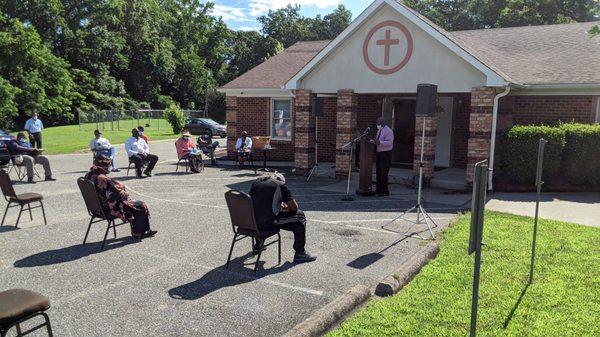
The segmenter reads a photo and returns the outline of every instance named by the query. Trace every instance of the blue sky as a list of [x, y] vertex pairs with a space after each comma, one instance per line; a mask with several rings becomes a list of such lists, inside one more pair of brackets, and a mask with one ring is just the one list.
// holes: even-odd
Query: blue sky
[[329, 13], [335, 9], [339, 3], [344, 4], [352, 13], [354, 18], [362, 12], [374, 0], [213, 0], [215, 3], [214, 15], [222, 17], [229, 27], [236, 30], [259, 30], [260, 26], [256, 20], [257, 17], [267, 13], [269, 9], [275, 9], [284, 7], [288, 4], [297, 4], [301, 5], [303, 15], [309, 17], [313, 17], [319, 14], [324, 15]]

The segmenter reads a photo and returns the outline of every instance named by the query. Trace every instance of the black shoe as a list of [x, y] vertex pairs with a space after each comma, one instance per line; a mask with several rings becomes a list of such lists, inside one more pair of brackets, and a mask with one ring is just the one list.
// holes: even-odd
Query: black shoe
[[296, 253], [294, 256], [294, 263], [302, 263], [315, 261], [317, 258], [314, 256], [309, 255], [307, 252], [306, 252], [299, 254], [300, 253]]
[[149, 171], [144, 171], [144, 174], [148, 177], [152, 177], [152, 173]]
[[143, 237], [152, 237], [158, 232], [155, 230], [150, 230], [146, 232], [143, 235]]
[[45, 181], [56, 181], [56, 179], [51, 176], [46, 176], [45, 179]]
[[27, 182], [31, 184], [35, 184], [36, 183], [33, 178], [29, 178], [28, 177]]
[[377, 193], [377, 196], [381, 197], [388, 196], [391, 194], [389, 193]]

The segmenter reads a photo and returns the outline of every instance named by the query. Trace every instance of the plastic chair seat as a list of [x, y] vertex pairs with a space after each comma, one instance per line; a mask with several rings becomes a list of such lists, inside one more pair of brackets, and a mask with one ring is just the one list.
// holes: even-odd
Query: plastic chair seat
[[25, 204], [29, 203], [43, 200], [43, 196], [41, 194], [35, 193], [23, 193], [25, 194], [20, 194], [15, 197], [9, 197], [9, 201], [21, 204]]
[[50, 302], [48, 298], [38, 293], [32, 291], [21, 289], [13, 289], [1, 292], [0, 293], [0, 326], [6, 327], [22, 318], [26, 317], [37, 312], [46, 311], [50, 306]]
[[258, 237], [256, 231], [247, 229], [239, 228], [238, 231], [239, 234], [250, 236], [252, 237], [267, 238], [276, 234], [279, 233], [279, 229], [275, 229], [267, 231], [258, 231]]

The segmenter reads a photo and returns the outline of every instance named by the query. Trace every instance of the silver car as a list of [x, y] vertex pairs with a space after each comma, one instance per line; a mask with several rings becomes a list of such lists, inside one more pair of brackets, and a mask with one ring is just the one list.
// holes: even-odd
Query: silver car
[[213, 134], [211, 135], [219, 136], [224, 139], [227, 135], [226, 126], [218, 123], [212, 119], [208, 118], [192, 118], [186, 123], [185, 128], [190, 131], [191, 134], [198, 135], [204, 134], [205, 131], [208, 130]]

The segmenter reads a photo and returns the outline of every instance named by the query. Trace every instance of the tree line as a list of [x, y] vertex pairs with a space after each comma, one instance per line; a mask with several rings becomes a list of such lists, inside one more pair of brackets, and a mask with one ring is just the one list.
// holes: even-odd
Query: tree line
[[[162, 109], [174, 104], [186, 109], [202, 109], [208, 106], [211, 116], [224, 120], [224, 98], [215, 89], [300, 40], [320, 40], [333, 39], [351, 23], [352, 13], [342, 4], [325, 16], [303, 17], [298, 5], [270, 11], [259, 18], [260, 31], [234, 31], [213, 14], [214, 3], [197, 0], [0, 0], [0, 129], [18, 126], [34, 111], [39, 113], [48, 125], [68, 124], [77, 120], [77, 113], [105, 109], [134, 110], [140, 108]], [[524, 0], [458, 0], [454, 1], [404, 0], [407, 4], [448, 30], [483, 28], [593, 20], [598, 12], [598, 3], [593, 0], [540, 1]]]

